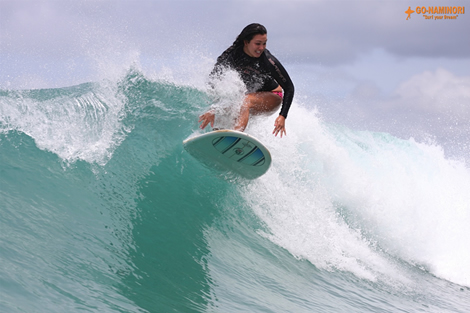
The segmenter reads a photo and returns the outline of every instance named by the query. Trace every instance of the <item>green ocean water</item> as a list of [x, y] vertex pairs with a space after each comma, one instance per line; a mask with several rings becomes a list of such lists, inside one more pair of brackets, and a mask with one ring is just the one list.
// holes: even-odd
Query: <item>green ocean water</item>
[[384, 133], [360, 132], [324, 123], [314, 110], [298, 104], [290, 113], [288, 137], [281, 139], [271, 136], [271, 120], [254, 118], [246, 131], [268, 145], [273, 157], [273, 165], [267, 174], [251, 182], [207, 169], [184, 151], [182, 141], [197, 131], [197, 117], [210, 103], [210, 96], [203, 90], [166, 81], [155, 81], [136, 71], [131, 71], [121, 79], [56, 89], [0, 90], [0, 312], [470, 312], [470, 251], [465, 239], [470, 236], [470, 173], [464, 162], [447, 159], [439, 146], [399, 139]]

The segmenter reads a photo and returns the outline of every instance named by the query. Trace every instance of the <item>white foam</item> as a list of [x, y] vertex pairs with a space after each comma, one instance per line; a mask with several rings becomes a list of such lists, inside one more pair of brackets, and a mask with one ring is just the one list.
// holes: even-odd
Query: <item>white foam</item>
[[[78, 95], [71, 96], [66, 91], [64, 96], [56, 96], [43, 100], [34, 98], [25, 92], [17, 91], [16, 96], [4, 97], [2, 103], [1, 121], [3, 126], [2, 132], [12, 130], [21, 131], [33, 138], [40, 149], [47, 150], [55, 153], [66, 162], [74, 162], [78, 160], [83, 160], [90, 163], [105, 164], [110, 158], [115, 148], [125, 137], [126, 130], [121, 123], [124, 113], [124, 103], [118, 96], [115, 84], [103, 82], [100, 85], [96, 84], [85, 92], [78, 92]], [[45, 97], [47, 90], [40, 90], [41, 97]]]
[[270, 239], [291, 252], [294, 256], [307, 259], [320, 268], [346, 270], [362, 278], [373, 280], [380, 278], [406, 281], [405, 273], [399, 269], [394, 257], [425, 268], [440, 277], [464, 285], [470, 285], [470, 250], [466, 241], [470, 234], [468, 226], [470, 222], [470, 173], [463, 163], [446, 159], [440, 146], [418, 143], [413, 140], [401, 140], [385, 134], [352, 131], [348, 129], [324, 125], [316, 113], [294, 104], [287, 121], [287, 138], [274, 138], [271, 134], [275, 117], [251, 120], [247, 131], [266, 143], [273, 155], [273, 167], [268, 173], [244, 191], [255, 212], [268, 226]]

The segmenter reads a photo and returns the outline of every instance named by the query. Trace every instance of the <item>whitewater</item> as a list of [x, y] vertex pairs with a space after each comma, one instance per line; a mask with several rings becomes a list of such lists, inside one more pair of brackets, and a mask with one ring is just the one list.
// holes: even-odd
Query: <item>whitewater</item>
[[[135, 68], [115, 77], [62, 88], [23, 90], [0, 90], [0, 297], [0, 312], [470, 312], [470, 292], [470, 171], [464, 160], [448, 158], [440, 144], [399, 138], [387, 133], [359, 130], [326, 121], [309, 97], [297, 97], [289, 113], [286, 138], [272, 136], [274, 117], [253, 117], [246, 131], [264, 143], [271, 150], [273, 165], [265, 175], [253, 181], [245, 180], [208, 169], [184, 151], [181, 141], [199, 132], [197, 117], [213, 103], [214, 95], [199, 83], [193, 84], [163, 75], [155, 77]], [[220, 87], [223, 91], [220, 106], [231, 106], [240, 96], [240, 86], [234, 78], [229, 85]]]

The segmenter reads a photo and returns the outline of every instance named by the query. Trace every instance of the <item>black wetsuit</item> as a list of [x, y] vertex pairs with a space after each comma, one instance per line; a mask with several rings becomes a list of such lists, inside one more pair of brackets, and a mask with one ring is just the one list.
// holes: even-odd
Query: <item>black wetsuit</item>
[[225, 69], [229, 68], [238, 72], [242, 80], [245, 84], [248, 92], [272, 91], [280, 85], [284, 92], [280, 114], [286, 118], [289, 109], [293, 100], [294, 92], [294, 86], [287, 72], [279, 61], [266, 49], [263, 52], [259, 58], [250, 57], [243, 51], [243, 47], [234, 48], [230, 47], [220, 56], [219, 56], [213, 70], [210, 75], [212, 78], [221, 74]]

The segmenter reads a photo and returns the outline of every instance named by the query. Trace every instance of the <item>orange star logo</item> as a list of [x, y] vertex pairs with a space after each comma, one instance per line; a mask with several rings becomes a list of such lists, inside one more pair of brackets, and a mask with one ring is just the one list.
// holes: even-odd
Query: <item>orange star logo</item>
[[416, 11], [411, 10], [411, 8], [410, 6], [406, 12], [405, 10], [406, 15], [407, 13], [408, 15], [406, 19], [407, 21], [410, 17], [411, 19], [411, 14], [415, 12]]

